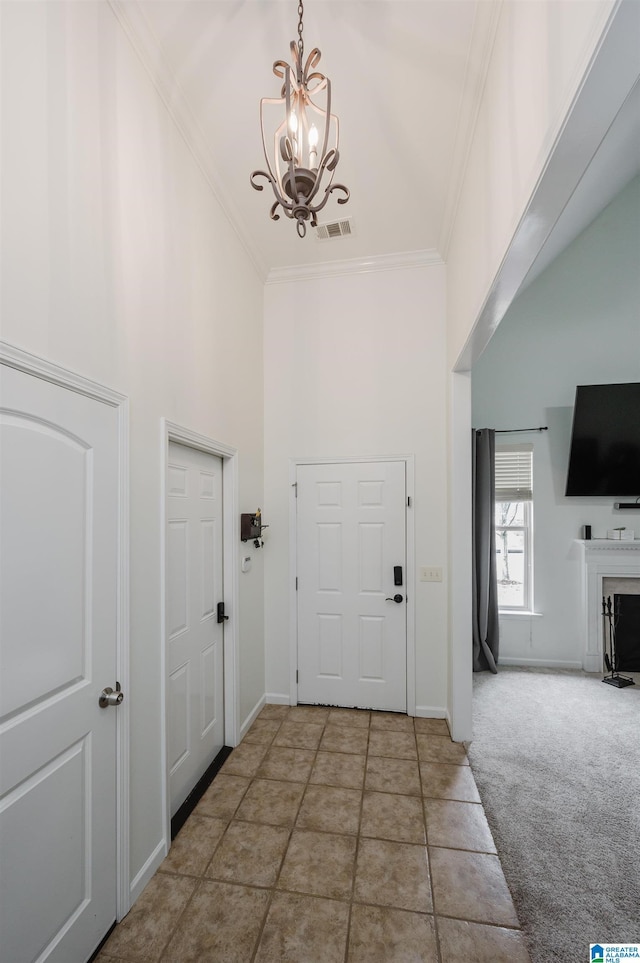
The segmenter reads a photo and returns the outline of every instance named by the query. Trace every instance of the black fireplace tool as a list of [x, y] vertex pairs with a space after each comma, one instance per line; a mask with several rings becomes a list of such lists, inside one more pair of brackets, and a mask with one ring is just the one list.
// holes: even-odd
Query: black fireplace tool
[[608, 640], [608, 652], [605, 647], [604, 659], [606, 667], [610, 675], [604, 677], [602, 681], [615, 687], [621, 688], [636, 684], [633, 679], [621, 676], [618, 671], [618, 663], [615, 639], [615, 631], [616, 627], [612, 605], [611, 595], [606, 598], [602, 599], [605, 642]]

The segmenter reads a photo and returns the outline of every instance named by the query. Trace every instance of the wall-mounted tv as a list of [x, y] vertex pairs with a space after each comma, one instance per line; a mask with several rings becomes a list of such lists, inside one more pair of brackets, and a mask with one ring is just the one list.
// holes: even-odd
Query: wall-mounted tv
[[596, 496], [607, 495], [640, 496], [640, 383], [577, 386], [576, 392], [571, 445], [566, 490], [566, 496]]

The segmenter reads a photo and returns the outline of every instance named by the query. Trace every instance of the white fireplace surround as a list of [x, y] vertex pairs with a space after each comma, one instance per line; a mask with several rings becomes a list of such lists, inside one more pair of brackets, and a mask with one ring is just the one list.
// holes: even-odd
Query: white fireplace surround
[[602, 599], [605, 594], [603, 584], [605, 579], [615, 578], [626, 579], [640, 579], [640, 539], [630, 542], [623, 542], [616, 540], [597, 539], [593, 540], [581, 540], [583, 564], [583, 601], [585, 648], [583, 659], [584, 671], [599, 672], [604, 671]]

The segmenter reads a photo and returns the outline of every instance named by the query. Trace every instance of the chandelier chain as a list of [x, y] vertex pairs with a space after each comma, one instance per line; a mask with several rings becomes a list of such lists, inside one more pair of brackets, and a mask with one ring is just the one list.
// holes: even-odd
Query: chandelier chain
[[298, 50], [301, 64], [302, 64], [304, 52], [303, 29], [303, 15], [304, 13], [303, 0], [299, 0], [298, 7], [299, 22], [298, 25]]

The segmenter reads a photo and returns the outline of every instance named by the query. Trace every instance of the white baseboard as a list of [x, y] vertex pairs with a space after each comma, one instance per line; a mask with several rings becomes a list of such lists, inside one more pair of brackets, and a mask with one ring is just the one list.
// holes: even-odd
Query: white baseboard
[[264, 694], [258, 701], [255, 707], [251, 711], [245, 720], [241, 725], [240, 730], [240, 741], [244, 735], [253, 723], [266, 703], [267, 700]]
[[603, 661], [601, 655], [585, 655], [583, 662], [580, 667], [584, 669], [585, 672], [599, 673], [603, 673], [605, 670], [603, 666]]
[[141, 869], [132, 881], [130, 885], [130, 906], [131, 908], [161, 864], [168, 853], [167, 841], [163, 838], [149, 857]]
[[533, 667], [559, 669], [572, 669], [581, 670], [583, 667], [582, 662], [576, 661], [569, 661], [542, 659], [512, 658], [507, 656], [500, 655], [498, 665], [498, 671], [501, 666], [510, 666]]
[[267, 704], [286, 705], [291, 705], [291, 697], [287, 694], [266, 693], [265, 699]]
[[448, 712], [446, 708], [442, 707], [420, 706], [416, 706], [415, 713], [416, 717], [424, 718], [447, 719], [448, 721]]

